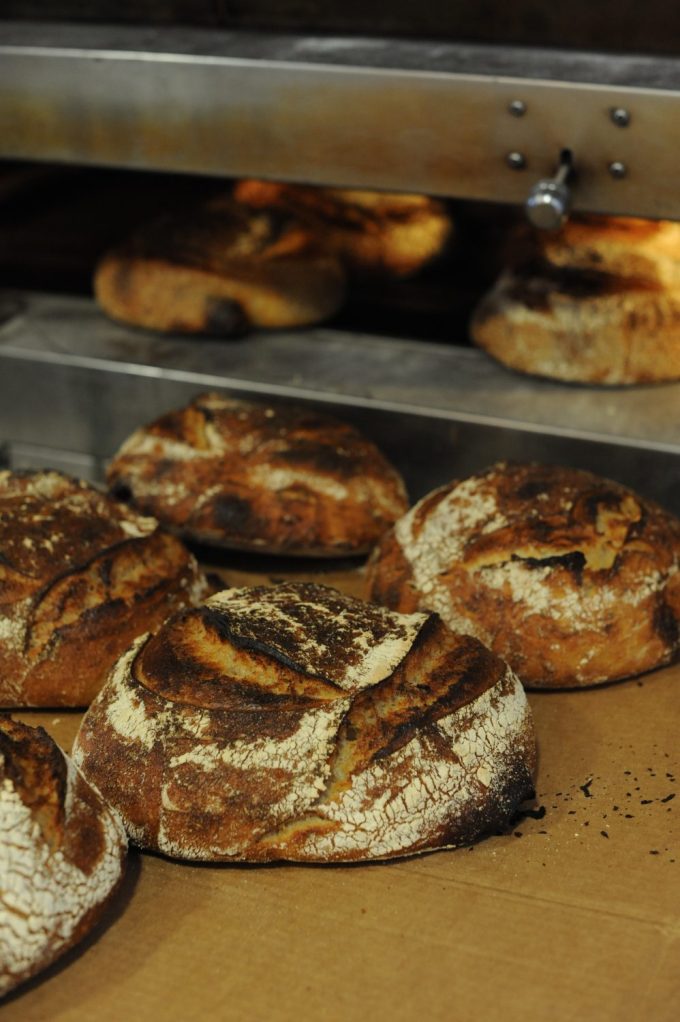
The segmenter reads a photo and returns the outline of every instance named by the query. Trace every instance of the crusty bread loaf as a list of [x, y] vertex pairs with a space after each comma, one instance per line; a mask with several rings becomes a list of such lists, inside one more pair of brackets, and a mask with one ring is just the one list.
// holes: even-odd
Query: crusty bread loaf
[[176, 538], [163, 532], [155, 520], [143, 517], [86, 484], [53, 471], [26, 473], [3, 471], [0, 475], [0, 706], [83, 706], [93, 698], [118, 656], [138, 634], [155, 628], [174, 610], [202, 599], [207, 587], [194, 559]]
[[111, 462], [107, 477], [113, 493], [121, 499], [130, 499], [139, 510], [153, 515], [182, 537], [222, 547], [305, 556], [340, 556], [365, 553], [408, 506], [403, 482], [379, 451], [354, 428], [331, 417], [300, 407], [254, 403], [206, 393], [184, 408], [171, 412], [133, 433]]
[[96, 923], [121, 878], [127, 842], [123, 826], [42, 728], [30, 728], [0, 713], [0, 996], [41, 970], [70, 946], [82, 938]]
[[233, 589], [214, 595], [200, 608], [176, 614], [154, 638], [142, 638], [120, 659], [107, 684], [84, 717], [73, 756], [85, 774], [121, 814], [131, 838], [141, 846], [186, 859], [263, 861], [277, 859], [322, 862], [381, 859], [470, 841], [505, 822], [532, 790], [535, 749], [530, 712], [522, 687], [508, 667], [473, 638], [452, 634], [434, 614], [397, 615], [314, 584], [290, 583], [271, 588]]
[[166, 215], [144, 227], [126, 243], [105, 255], [96, 269], [94, 285], [96, 297], [107, 315], [124, 323], [160, 331], [221, 336], [237, 335], [252, 327], [279, 328], [311, 325], [329, 317], [339, 309], [344, 299], [345, 273], [338, 259], [332, 253], [323, 251], [308, 230], [294, 218], [264, 211], [252, 211], [226, 197], [217, 197], [200, 206]]
[[526, 685], [536, 687], [571, 687], [605, 682], [644, 672], [674, 659], [680, 649], [680, 521], [627, 488], [584, 471], [550, 466], [499, 464], [468, 479], [442, 487], [422, 499], [382, 541], [368, 569], [368, 597], [402, 612], [426, 609], [438, 612], [450, 627], [475, 635], [508, 661]]
[[255, 180], [242, 180], [235, 185], [234, 196], [238, 201], [257, 209], [278, 209], [305, 222], [311, 232], [329, 250], [338, 254], [350, 271], [361, 274], [367, 273], [401, 277], [412, 275], [442, 253], [451, 238], [453, 230], [452, 220], [443, 201], [421, 195], [314, 187]]
[[474, 342], [507, 366], [528, 373], [567, 381], [606, 384], [628, 384], [680, 379], [680, 227], [678, 223], [593, 217], [570, 220], [559, 233], [539, 232], [528, 238], [523, 232], [511, 264], [478, 307], [472, 319], [471, 332]]

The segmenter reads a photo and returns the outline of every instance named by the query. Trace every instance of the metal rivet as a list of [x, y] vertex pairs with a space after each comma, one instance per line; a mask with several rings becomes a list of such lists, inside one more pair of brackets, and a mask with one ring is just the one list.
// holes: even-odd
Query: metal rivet
[[506, 155], [506, 163], [512, 170], [523, 170], [526, 166], [526, 160], [523, 154], [517, 151], [513, 151]]
[[509, 113], [516, 117], [522, 117], [526, 112], [526, 103], [521, 100], [517, 99], [510, 102], [508, 109]]
[[608, 169], [611, 176], [618, 179], [624, 178], [627, 174], [627, 167], [622, 161], [613, 161], [608, 165]]
[[630, 114], [627, 109], [621, 107], [617, 108], [611, 108], [610, 113], [610, 117], [613, 123], [622, 128], [628, 126], [630, 122]]

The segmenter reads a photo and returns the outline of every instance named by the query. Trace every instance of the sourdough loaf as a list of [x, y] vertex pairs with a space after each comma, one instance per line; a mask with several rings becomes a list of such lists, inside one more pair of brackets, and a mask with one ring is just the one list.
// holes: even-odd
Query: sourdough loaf
[[221, 547], [304, 556], [342, 556], [367, 552], [384, 532], [408, 507], [403, 481], [379, 451], [353, 427], [303, 407], [261, 404], [205, 393], [184, 408], [170, 412], [131, 435], [109, 465], [107, 479], [114, 496], [131, 501], [140, 511], [150, 514], [184, 538]]
[[162, 531], [156, 521], [119, 504], [87, 484], [53, 471], [26, 473], [0, 471], [0, 706], [80, 706], [88, 703], [104, 681], [110, 667], [138, 633], [155, 629], [174, 609], [191, 604], [206, 595], [206, 585], [194, 559], [176, 538]]
[[403, 517], [381, 542], [368, 568], [368, 597], [403, 612], [425, 609], [438, 612], [450, 627], [476, 636], [508, 661], [528, 687], [563, 687], [589, 685], [638, 674], [673, 660], [680, 648], [680, 521], [627, 488], [584, 471], [541, 465], [500, 463], [466, 480], [454, 482], [430, 493]]
[[276, 209], [300, 219], [324, 247], [338, 255], [353, 274], [373, 274], [402, 277], [416, 273], [444, 251], [451, 238], [453, 230], [452, 220], [443, 201], [421, 195], [314, 187], [256, 180], [244, 180], [237, 183], [233, 196], [239, 201], [256, 209]]
[[266, 211], [253, 211], [221, 195], [197, 207], [164, 216], [139, 230], [128, 242], [104, 255], [95, 271], [95, 295], [104, 311], [113, 318], [131, 325], [159, 331], [226, 336], [242, 333], [250, 327], [280, 328], [310, 325], [334, 315], [344, 300], [345, 273], [336, 256], [322, 250], [308, 230], [294, 218]]
[[42, 728], [30, 728], [0, 713], [0, 995], [45, 968], [54, 959], [94, 927], [121, 878], [127, 842], [122, 825]]
[[178, 613], [153, 637], [140, 638], [114, 667], [108, 682], [83, 719], [73, 752], [76, 763], [121, 815], [131, 838], [138, 844], [183, 859], [263, 861], [279, 859], [318, 862], [382, 859], [470, 841], [505, 823], [532, 790], [535, 749], [531, 717], [523, 690], [513, 672], [475, 639], [450, 632], [435, 614], [394, 614], [314, 584], [288, 583], [272, 588], [234, 589], [214, 595], [200, 608]]
[[471, 334], [475, 343], [512, 369], [560, 380], [604, 384], [627, 384], [680, 379], [680, 224], [616, 218], [590, 217], [571, 220], [558, 232], [521, 233], [509, 255], [510, 264], [489, 294], [481, 301], [472, 319]]

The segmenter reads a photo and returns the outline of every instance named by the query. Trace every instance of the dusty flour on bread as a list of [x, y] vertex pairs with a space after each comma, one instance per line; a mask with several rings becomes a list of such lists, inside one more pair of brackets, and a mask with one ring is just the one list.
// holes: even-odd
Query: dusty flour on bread
[[322, 588], [310, 584], [305, 587], [306, 599], [297, 599], [297, 586], [293, 585], [278, 585], [273, 589], [230, 589], [217, 594], [206, 601], [206, 606], [216, 608], [227, 618], [233, 639], [266, 643], [270, 649], [285, 657], [307, 674], [326, 678], [342, 689], [351, 691], [372, 685], [388, 676], [403, 659], [427, 619], [428, 614], [418, 613], [407, 615], [393, 613], [384, 608], [361, 604], [338, 595], [319, 599]]
[[132, 837], [140, 844], [179, 858], [257, 862], [275, 859], [322, 862], [383, 858], [474, 839], [487, 829], [500, 826], [531, 791], [535, 749], [530, 710], [517, 676], [475, 639], [450, 632], [435, 615], [421, 613], [402, 615], [310, 583], [285, 583], [278, 586], [228, 590], [212, 597], [201, 607], [178, 614], [155, 636], [142, 636], [121, 659], [82, 722], [73, 754], [89, 779], [117, 806]]
[[[423, 832], [436, 833], [446, 829], [447, 823], [482, 793], [503, 791], [508, 762], [525, 740], [529, 711], [521, 684], [508, 668], [506, 676], [471, 705], [466, 705], [455, 713], [438, 721], [436, 727], [442, 739], [450, 743], [455, 758], [443, 762], [437, 755], [430, 738], [418, 736], [396, 753], [388, 771], [379, 759], [354, 779], [350, 787], [333, 800], [321, 799], [314, 808], [317, 816], [334, 824], [332, 829], [319, 832], [311, 828], [305, 839], [305, 852], [321, 859], [339, 850], [345, 853], [363, 847], [369, 834], [373, 856], [387, 857], [412, 846]], [[405, 771], [401, 783], [390, 782], [390, 776], [401, 769]], [[376, 801], [373, 795], [376, 789], [385, 793]]]
[[[122, 827], [109, 810], [103, 808], [98, 820], [102, 830], [102, 854], [90, 872], [84, 871], [68, 860], [62, 850], [53, 851], [44, 838], [39, 824], [20, 796], [9, 777], [5, 777], [0, 786], [0, 957], [5, 975], [0, 977], [0, 994], [14, 985], [15, 977], [20, 978], [44, 957], [50, 961], [61, 947], [68, 943], [80, 921], [88, 912], [106, 898], [121, 876], [121, 851], [126, 842]], [[68, 762], [65, 808], [66, 827], [72, 813], [76, 772], [74, 766]], [[4, 757], [0, 755], [0, 770], [4, 765]]]
[[592, 684], [638, 674], [669, 661], [677, 654], [680, 629], [675, 591], [680, 564], [680, 520], [620, 484], [585, 471], [550, 465], [500, 463], [464, 481], [444, 486], [425, 497], [398, 522], [372, 563], [372, 598], [396, 606], [417, 606], [438, 612], [450, 627], [476, 636], [509, 662], [527, 684], [548, 688]]

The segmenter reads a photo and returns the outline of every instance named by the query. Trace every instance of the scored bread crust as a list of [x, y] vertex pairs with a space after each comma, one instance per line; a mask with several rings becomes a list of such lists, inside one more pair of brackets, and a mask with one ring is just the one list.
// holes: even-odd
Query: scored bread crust
[[272, 553], [331, 557], [366, 553], [379, 537], [409, 507], [403, 481], [377, 448], [352, 427], [328, 416], [301, 407], [258, 404], [205, 393], [183, 409], [170, 412], [132, 434], [111, 462], [106, 476], [112, 492], [121, 499], [128, 499], [142, 512], [152, 514], [170, 529], [185, 538], [215, 546]]
[[680, 379], [680, 224], [593, 217], [569, 222], [561, 231], [528, 238], [522, 234], [509, 267], [475, 310], [471, 323], [471, 335], [476, 344], [507, 366], [520, 371], [565, 381], [617, 385]]
[[90, 702], [105, 680], [109, 668], [139, 633], [155, 629], [173, 610], [198, 602], [208, 590], [194, 558], [176, 538], [162, 531], [156, 521], [119, 504], [87, 484], [51, 470], [29, 473], [2, 471], [0, 479], [0, 706], [82, 706]]
[[41, 970], [81, 938], [96, 924], [122, 877], [127, 841], [122, 824], [42, 728], [30, 728], [0, 713], [0, 996]]
[[583, 471], [552, 466], [499, 464], [465, 480], [451, 483], [424, 497], [381, 541], [368, 567], [367, 598], [405, 613], [424, 608], [439, 613], [450, 627], [475, 635], [511, 664], [528, 687], [551, 688], [591, 685], [636, 675], [672, 661], [680, 650], [680, 521], [650, 501], [644, 500], [624, 486]]
[[94, 292], [104, 311], [114, 319], [133, 325], [159, 331], [228, 336], [243, 333], [248, 327], [283, 328], [315, 324], [336, 313], [344, 301], [345, 272], [334, 254], [322, 250], [308, 230], [293, 218], [264, 211], [252, 211], [222, 195], [192, 209], [166, 215], [140, 229], [128, 242], [104, 255], [95, 271]]
[[211, 597], [203, 607], [176, 615], [155, 638], [140, 638], [114, 668], [108, 682], [83, 719], [73, 754], [85, 775], [120, 812], [130, 837], [138, 844], [178, 858], [261, 862], [276, 859], [315, 862], [378, 860], [468, 842], [504, 824], [531, 793], [536, 751], [530, 712], [521, 684], [508, 667], [473, 638], [452, 634], [434, 614], [400, 615], [351, 599], [320, 585], [290, 583], [272, 588], [229, 590]]
[[413, 275], [442, 253], [451, 239], [454, 227], [444, 202], [429, 197], [412, 194], [324, 188], [248, 179], [236, 183], [233, 196], [239, 201], [256, 209], [278, 209], [299, 218], [322, 244], [339, 255], [347, 267], [356, 273], [367, 273], [401, 277]]

